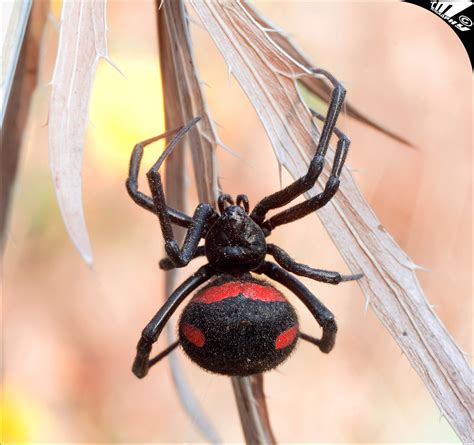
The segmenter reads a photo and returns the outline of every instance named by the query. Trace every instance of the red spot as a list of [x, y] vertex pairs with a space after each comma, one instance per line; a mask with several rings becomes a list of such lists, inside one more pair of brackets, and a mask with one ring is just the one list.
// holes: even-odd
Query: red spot
[[290, 345], [294, 340], [298, 332], [298, 326], [294, 326], [290, 328], [281, 333], [277, 338], [275, 342], [275, 348], [278, 349], [282, 349]]
[[270, 302], [273, 301], [286, 301], [285, 297], [276, 289], [271, 286], [267, 286], [252, 282], [247, 282], [231, 281], [218, 286], [213, 286], [196, 295], [193, 299], [193, 302], [210, 304], [228, 298], [237, 296], [240, 294], [247, 298], [254, 300], [258, 300]]
[[184, 323], [181, 327], [182, 332], [187, 339], [187, 340], [193, 344], [198, 347], [203, 347], [205, 343], [205, 337], [202, 331], [198, 328], [190, 324], [189, 324]]

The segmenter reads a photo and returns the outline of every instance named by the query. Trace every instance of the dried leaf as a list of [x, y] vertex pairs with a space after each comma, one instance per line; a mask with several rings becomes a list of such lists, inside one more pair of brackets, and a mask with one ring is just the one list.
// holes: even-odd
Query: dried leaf
[[79, 1], [65, 1], [62, 6], [58, 52], [52, 82], [49, 110], [49, 140], [50, 166], [59, 207], [69, 235], [86, 262], [92, 265], [92, 252], [83, 213], [81, 168], [89, 101], [97, 64], [101, 57], [107, 58], [105, 0], [83, 0]]
[[[463, 354], [432, 310], [421, 289], [414, 273], [416, 266], [382, 226], [361, 195], [349, 171], [345, 169], [342, 176], [340, 191], [329, 205], [318, 211], [318, 215], [353, 272], [363, 272], [365, 276], [359, 283], [371, 307], [401, 348], [459, 437], [466, 442], [471, 441], [473, 407], [471, 393], [472, 371]], [[306, 106], [299, 95], [296, 81], [313, 76], [303, 61], [293, 58], [279, 46], [245, 4], [240, 2], [209, 2], [190, 0], [193, 6], [238, 81], [256, 110], [267, 132], [280, 163], [296, 178], [306, 173], [311, 156], [315, 149], [315, 135], [317, 131]], [[328, 176], [328, 167], [318, 185], [308, 196], [315, 196]], [[284, 45], [287, 50], [293, 47], [289, 41]], [[327, 164], [331, 165], [333, 151]], [[286, 37], [280, 34], [280, 40]]]
[[[287, 55], [295, 60], [302, 65], [308, 67], [312, 65], [307, 57], [294, 43], [286, 33], [260, 14], [258, 10], [248, 3], [242, 3], [242, 7], [246, 9], [251, 17], [257, 22], [260, 27], [266, 30], [267, 36], [271, 38]], [[398, 141], [407, 145], [411, 145], [408, 141], [383, 126], [361, 112], [349, 102], [345, 101], [345, 109], [348, 115]], [[313, 94], [327, 102], [328, 102], [333, 87], [324, 79], [306, 76], [299, 81]]]

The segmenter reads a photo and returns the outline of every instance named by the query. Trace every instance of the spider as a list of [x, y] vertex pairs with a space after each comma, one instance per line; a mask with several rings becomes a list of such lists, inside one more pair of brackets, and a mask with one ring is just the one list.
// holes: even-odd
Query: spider
[[[166, 270], [183, 267], [196, 257], [207, 256], [208, 263], [200, 268], [174, 291], [141, 333], [132, 370], [139, 379], [147, 375], [149, 368], [166, 356], [180, 344], [189, 358], [207, 371], [232, 376], [246, 376], [270, 370], [282, 363], [292, 352], [299, 338], [314, 343], [323, 353], [329, 353], [334, 347], [337, 328], [334, 316], [293, 274], [332, 284], [359, 279], [363, 274], [347, 275], [313, 268], [296, 262], [281, 248], [265, 240], [276, 227], [302, 218], [327, 204], [338, 190], [341, 172], [346, 158], [350, 141], [335, 125], [345, 97], [345, 89], [332, 75], [322, 69], [313, 71], [325, 77], [334, 85], [326, 118], [312, 110], [312, 115], [324, 123], [316, 150], [306, 174], [285, 188], [261, 199], [250, 213], [248, 196], [239, 193], [235, 201], [226, 193], [218, 197], [218, 212], [208, 203], [199, 203], [191, 217], [167, 205], [159, 169], [163, 162], [184, 135], [196, 125], [200, 118], [195, 118], [182, 127], [136, 144], [131, 155], [129, 174], [126, 185], [129, 194], [135, 203], [157, 215], [165, 242], [166, 257], [160, 261], [160, 268]], [[309, 310], [322, 329], [322, 338], [315, 338], [300, 332], [296, 312], [286, 298], [274, 286], [254, 275], [263, 275], [281, 284], [298, 297]], [[338, 141], [331, 173], [322, 193], [268, 217], [268, 212], [286, 205], [313, 187], [323, 168], [330, 137], [334, 131]], [[151, 349], [171, 316], [188, 295], [207, 282], [193, 297], [183, 311], [178, 324], [178, 340], [150, 360]], [[163, 153], [147, 173], [151, 197], [138, 190], [138, 178], [144, 147], [158, 140], [175, 134]], [[172, 224], [185, 228], [187, 232], [181, 249], [173, 233]], [[271, 255], [277, 264], [266, 260], [266, 255]], [[198, 245], [203, 238], [205, 245]]]

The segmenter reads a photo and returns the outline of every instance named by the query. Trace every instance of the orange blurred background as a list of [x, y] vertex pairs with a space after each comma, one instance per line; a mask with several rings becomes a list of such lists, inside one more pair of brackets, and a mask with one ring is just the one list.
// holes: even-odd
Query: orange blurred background
[[[91, 104], [83, 170], [85, 211], [95, 258], [93, 269], [87, 267], [68, 239], [57, 207], [47, 161], [47, 86], [54, 61], [57, 32], [50, 23], [45, 36], [43, 82], [38, 89], [22, 153], [3, 268], [4, 376], [4, 442], [205, 442], [183, 410], [175, 394], [167, 361], [157, 365], [146, 379], [139, 381], [129, 372], [140, 332], [165, 299], [162, 273], [156, 265], [163, 252], [158, 220], [132, 203], [123, 187], [132, 145], [164, 130], [153, 2], [110, 1], [108, 7], [110, 57], [125, 74], [125, 78], [103, 61], [99, 66]], [[472, 203], [471, 96], [472, 75], [466, 52], [452, 30], [437, 17], [417, 7], [402, 3], [258, 2], [257, 7], [291, 36], [317, 66], [327, 69], [345, 84], [350, 102], [372, 118], [411, 141], [417, 148], [408, 148], [342, 115], [339, 125], [353, 141], [348, 162], [364, 194], [381, 221], [411, 258], [428, 270], [417, 274], [429, 300], [459, 346], [468, 353], [472, 353], [471, 246]], [[279, 442], [455, 442], [459, 441], [408, 362], [371, 310], [364, 311], [364, 297], [354, 282], [333, 287], [304, 280], [335, 314], [339, 325], [337, 348], [326, 357], [309, 344], [301, 344], [288, 362], [264, 378], [273, 430]], [[248, 193], [251, 205], [280, 187], [277, 162], [257, 117], [204, 29], [191, 24], [199, 67], [212, 114], [220, 125], [220, 137], [240, 155], [239, 159], [221, 149], [218, 153], [221, 185], [228, 194]], [[229, 378], [207, 374], [188, 361], [180, 350], [181, 364], [196, 394], [225, 443], [243, 441]], [[271, 237], [297, 260], [316, 267], [347, 272], [347, 268], [316, 217], [312, 216], [276, 231]], [[308, 312], [291, 296], [306, 332], [318, 332]], [[189, 176], [189, 212], [197, 204], [193, 176]], [[203, 262], [199, 259], [179, 274], [183, 279]], [[289, 175], [283, 174], [283, 184], [290, 183]], [[159, 341], [157, 351], [165, 346], [164, 338]], [[145, 159], [149, 164], [157, 151]]]

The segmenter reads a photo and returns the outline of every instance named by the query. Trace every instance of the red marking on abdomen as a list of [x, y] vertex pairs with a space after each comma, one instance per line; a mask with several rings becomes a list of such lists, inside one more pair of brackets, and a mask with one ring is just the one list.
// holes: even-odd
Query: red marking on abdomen
[[218, 286], [212, 286], [199, 293], [193, 298], [193, 302], [209, 304], [220, 301], [224, 299], [237, 296], [241, 294], [245, 297], [254, 300], [258, 300], [270, 302], [275, 301], [286, 301], [285, 297], [276, 289], [271, 286], [267, 286], [252, 282], [231, 281]]
[[298, 332], [298, 326], [294, 326], [290, 328], [281, 333], [277, 338], [275, 342], [275, 348], [278, 349], [282, 349], [290, 345], [294, 340]]
[[198, 347], [203, 347], [205, 343], [205, 337], [202, 331], [198, 328], [190, 324], [188, 324], [184, 323], [181, 327], [181, 329], [184, 335], [187, 339], [187, 340], [193, 344]]

